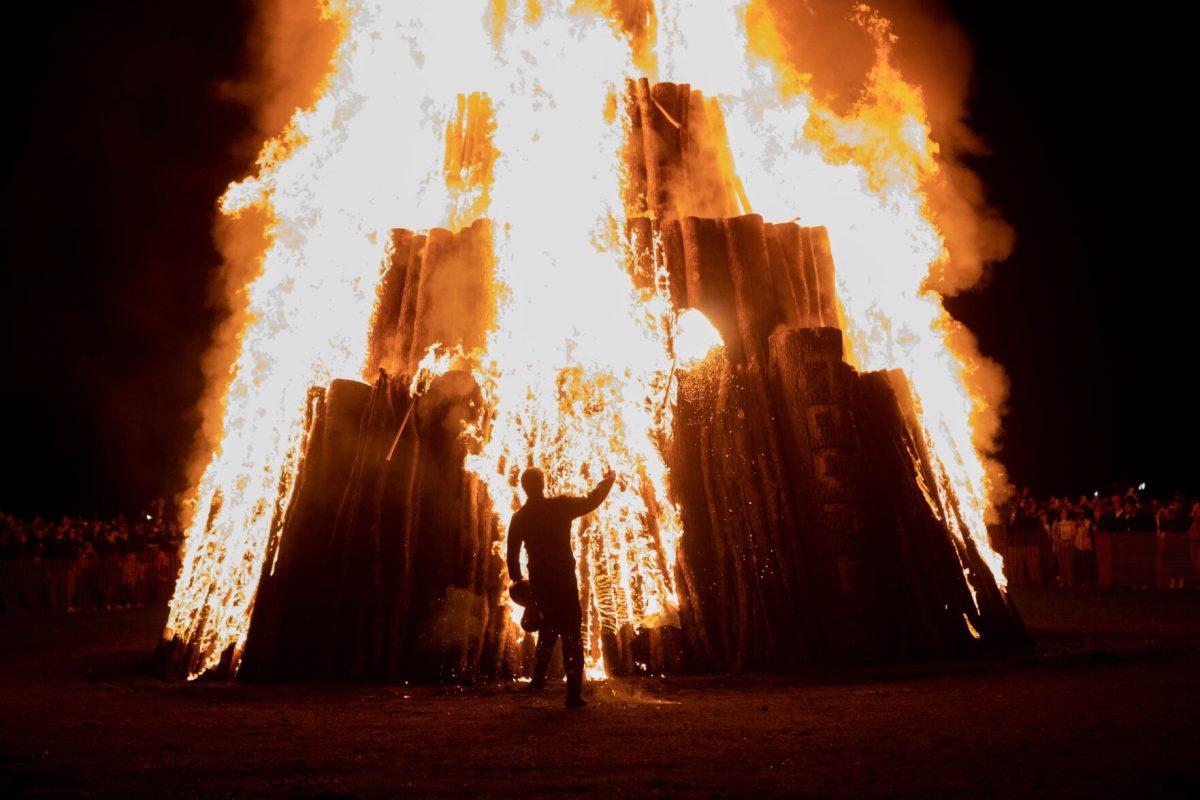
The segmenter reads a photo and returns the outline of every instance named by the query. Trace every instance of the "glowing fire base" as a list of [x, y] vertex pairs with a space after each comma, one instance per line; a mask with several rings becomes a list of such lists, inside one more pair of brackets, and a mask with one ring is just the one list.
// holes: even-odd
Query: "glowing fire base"
[[[678, 387], [668, 435], [657, 442], [669, 469], [669, 497], [655, 496], [645, 475], [625, 475], [642, 505], [627, 518], [654, 586], [603, 569], [626, 540], [621, 530], [594, 537], [584, 522], [581, 565], [589, 660], [611, 674], [674, 671], [785, 671], [829, 659], [954, 656], [1024, 643], [1021, 619], [979, 553], [943, 465], [927, 450], [929, 439], [904, 377], [897, 371], [860, 374], [845, 362], [830, 238], [824, 228], [770, 223], [751, 213], [732, 169], [719, 108], [687, 85], [628, 83], [624, 243], [632, 286], [646, 298], [666, 298], [667, 314], [697, 308], [714, 324], [724, 344], [697, 362], [680, 361], [667, 383]], [[449, 363], [413, 398], [410, 377], [432, 344], [471, 350], [485, 345], [495, 312], [493, 228], [482, 216], [494, 152], [486, 140], [492, 124], [487, 98], [471, 94], [451, 127], [446, 164], [478, 202], [462, 213], [477, 220], [457, 230], [393, 231], [390, 264], [380, 287], [366, 363], [375, 385], [343, 380], [311, 393], [302, 462], [293, 488], [282, 490], [243, 641], [213, 649], [206, 606], [189, 624], [192, 638], [171, 640], [165, 650], [177, 673], [223, 672], [251, 679], [340, 678], [443, 680], [519, 677], [531, 669], [534, 640], [516, 625], [507, 601], [501, 527], [522, 465], [501, 459], [495, 470], [508, 497], [494, 497], [469, 464], [464, 425], [484, 429], [494, 413], [470, 371], [449, 371]], [[664, 499], [677, 505], [683, 536], [670, 551], [659, 531]], [[678, 602], [663, 612], [649, 611], [655, 591]]]
[[[664, 269], [680, 306], [699, 307], [715, 322], [727, 344], [678, 373], [679, 393], [669, 457], [673, 498], [680, 506], [685, 531], [677, 561], [680, 614], [640, 629], [600, 619], [603, 663], [609, 674], [675, 671], [789, 670], [828, 659], [952, 656], [1024, 642], [1021, 620], [972, 545], [953, 534], [955, 509], [943, 507], [929, 489], [940, 480], [928, 456], [906, 384], [899, 372], [860, 374], [843, 362], [841, 331], [821, 324], [834, 313], [832, 264], [823, 230], [765, 224], [756, 216], [724, 220], [688, 218], [667, 224], [642, 261]], [[374, 386], [343, 380], [313, 394], [306, 454], [293, 498], [262, 577], [239, 673], [246, 679], [361, 678], [392, 680], [465, 680], [522, 676], [530, 671], [534, 640], [513, 623], [506, 601], [498, 522], [483, 484], [463, 467], [467, 449], [458, 431], [481, 413], [481, 397], [469, 372], [443, 373], [414, 401], [407, 381], [382, 373]], [[399, 230], [391, 280], [410, 286], [385, 297], [372, 341], [375, 360], [408, 367], [429, 342], [477, 336], [486, 294], [467, 292], [451, 317], [421, 323], [439, 275], [471, 269], [481, 286], [487, 271], [486, 225], [455, 235], [435, 231], [421, 238]], [[783, 277], [780, 292], [744, 291], [771, 272]], [[187, 647], [181, 647], [176, 662], [188, 666]]]

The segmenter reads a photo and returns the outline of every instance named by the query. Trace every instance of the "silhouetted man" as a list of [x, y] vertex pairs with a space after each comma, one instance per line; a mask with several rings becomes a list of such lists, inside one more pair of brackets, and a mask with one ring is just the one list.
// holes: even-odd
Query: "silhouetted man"
[[529, 469], [521, 476], [521, 484], [527, 496], [526, 502], [513, 516], [509, 527], [507, 561], [510, 578], [514, 583], [521, 580], [520, 552], [522, 544], [526, 547], [533, 599], [543, 619], [538, 636], [535, 668], [531, 688], [544, 688], [547, 669], [557, 639], [561, 636], [563, 641], [563, 663], [567, 678], [567, 706], [573, 708], [587, 705], [582, 697], [583, 655], [581, 632], [582, 617], [576, 575], [576, 565], [570, 539], [573, 520], [592, 512], [605, 500], [616, 478], [611, 470], [585, 498], [544, 496], [544, 476], [539, 469]]

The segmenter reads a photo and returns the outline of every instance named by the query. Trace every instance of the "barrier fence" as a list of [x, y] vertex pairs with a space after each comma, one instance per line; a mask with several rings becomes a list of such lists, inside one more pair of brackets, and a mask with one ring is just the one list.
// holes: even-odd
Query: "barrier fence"
[[1012, 585], [1090, 585], [1102, 587], [1155, 588], [1200, 588], [1200, 537], [1183, 533], [1134, 532], [1102, 533], [1093, 536], [1093, 550], [1058, 548], [1048, 542], [1037, 545], [1004, 547], [1005, 571]]
[[[81, 610], [164, 604], [170, 599], [180, 564], [176, 551], [153, 548], [138, 552], [84, 557], [76, 559], [0, 559], [0, 613]], [[1200, 535], [1149, 533], [1096, 533], [1092, 550], [1057, 551], [1049, 544], [1004, 548], [1005, 570], [1013, 585], [1096, 585], [1101, 587], [1168, 588], [1200, 587]]]
[[143, 551], [65, 559], [0, 559], [0, 613], [85, 610], [164, 604], [170, 599], [179, 567], [179, 557], [174, 551], [152, 548]]

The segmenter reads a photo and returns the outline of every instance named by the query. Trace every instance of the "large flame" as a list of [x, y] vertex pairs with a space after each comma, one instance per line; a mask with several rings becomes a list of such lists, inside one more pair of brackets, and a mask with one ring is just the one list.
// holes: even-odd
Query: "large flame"
[[[676, 601], [673, 567], [681, 526], [669, 501], [661, 443], [667, 426], [675, 326], [666, 297], [634, 291], [620, 237], [623, 79], [654, 68], [644, 36], [634, 43], [609, 2], [566, 0], [412, 0], [404, 3], [332, 0], [326, 10], [341, 24], [342, 38], [323, 93], [313, 108], [298, 112], [284, 135], [264, 146], [256, 174], [230, 187], [221, 205], [227, 215], [255, 207], [270, 220], [260, 273], [245, 288], [249, 313], [224, 401], [222, 437], [196, 490], [184, 561], [165, 634], [197, 645], [196, 674], [212, 667], [244, 642], [259, 575], [298, 464], [308, 387], [361, 372], [389, 228], [465, 224], [464, 209], [485, 211], [495, 224], [497, 314], [483, 351], [471, 354], [489, 410], [482, 424], [467, 433], [477, 442], [467, 466], [484, 480], [505, 523], [520, 469], [533, 463], [546, 470], [552, 492], [584, 493], [610, 467], [622, 476], [612, 496], [575, 540], [590, 627], [589, 654], [595, 665], [602, 631], [671, 612]], [[830, 228], [845, 326], [855, 363], [866, 369], [902, 367], [912, 380], [948, 507], [957, 499], [959, 534], [972, 537], [1002, 575], [983, 535], [987, 485], [981, 458], [971, 446], [973, 409], [964, 364], [947, 345], [951, 322], [925, 280], [946, 249], [929, 217], [922, 187], [938, 166], [919, 92], [889, 66], [887, 25], [861, 9], [862, 21], [877, 33], [881, 51], [867, 94], [847, 116], [821, 106], [771, 53], [770, 30], [747, 32], [745, 0], [695, 0], [658, 5], [656, 79], [689, 82], [720, 101], [737, 169], [755, 211], [780, 221], [797, 217]], [[494, 109], [496, 161], [487, 194], [458, 198], [442, 172], [445, 130], [458, 94], [485, 91]], [[698, 359], [714, 343], [702, 325], [683, 320], [679, 358]]]
[[221, 212], [232, 216], [255, 207], [268, 217], [267, 244], [258, 275], [245, 288], [248, 315], [224, 400], [221, 439], [194, 493], [194, 511], [166, 633], [195, 644], [199, 655], [192, 669], [198, 673], [216, 665], [227, 650], [243, 644], [263, 561], [298, 464], [308, 389], [336, 378], [360, 374], [389, 231], [399, 221], [414, 227], [442, 224], [450, 216], [454, 204], [441, 176], [444, 129], [456, 95], [473, 87], [473, 76], [485, 71], [485, 61], [471, 61], [471, 54], [485, 54], [486, 32], [465, 24], [437, 0], [374, 4], [355, 0], [335, 0], [326, 10], [339, 21], [343, 35], [325, 91], [313, 108], [296, 113], [285, 133], [263, 146], [256, 174], [231, 186], [221, 201]]
[[890, 62], [893, 39], [888, 23], [863, 4], [854, 8], [855, 20], [873, 35], [877, 44], [876, 62], [863, 95], [848, 114], [840, 115], [814, 99], [806, 80], [787, 67], [768, 17], [759, 14], [754, 31], [749, 30], [747, 0], [708, 0], [698, 3], [669, 3], [659, 14], [660, 77], [665, 80], [689, 81], [720, 97], [736, 168], [754, 211], [769, 219], [799, 219], [829, 228], [836, 271], [841, 320], [853, 363], [865, 370], [902, 368], [911, 382], [940, 481], [937, 489], [949, 524], [959, 537], [970, 537], [1003, 586], [1002, 562], [988, 543], [985, 524], [989, 484], [983, 458], [974, 445], [974, 417], [985, 401], [973, 396], [969, 376], [975, 367], [969, 354], [959, 354], [950, 346], [957, 326], [927, 282], [932, 269], [947, 256], [943, 235], [932, 221], [925, 193], [939, 167], [920, 88], [908, 84]]
[[491, 414], [477, 434], [481, 451], [467, 463], [484, 480], [503, 518], [518, 499], [514, 488], [521, 468], [536, 465], [545, 470], [551, 492], [584, 495], [608, 468], [616, 470], [621, 480], [575, 541], [589, 625], [588, 656], [593, 667], [600, 660], [601, 632], [665, 612], [676, 604], [672, 566], [682, 525], [666, 497], [666, 467], [655, 439], [661, 430], [660, 403], [668, 365], [663, 324], [668, 308], [665, 298], [644, 304], [628, 278], [618, 222], [623, 216], [620, 171], [624, 114], [618, 113], [624, 78], [634, 70], [629, 47], [610, 21], [592, 12], [569, 12], [570, 2], [545, 2], [535, 16], [512, 7], [498, 40], [498, 81], [488, 87], [496, 106], [496, 166], [490, 215], [496, 224], [498, 314], [482, 357], [481, 381]]

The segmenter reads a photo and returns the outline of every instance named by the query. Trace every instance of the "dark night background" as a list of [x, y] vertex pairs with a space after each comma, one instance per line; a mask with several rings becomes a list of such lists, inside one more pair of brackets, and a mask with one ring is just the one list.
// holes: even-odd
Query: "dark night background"
[[[206, 293], [219, 260], [210, 235], [215, 200], [229, 181], [245, 173], [254, 154], [253, 121], [245, 107], [221, 99], [217, 84], [245, 73], [244, 39], [253, 7], [243, 2], [168, 3], [136, 2], [36, 4], [26, 20], [10, 21], [10, 45], [3, 53], [7, 78], [0, 293], [0, 359], [4, 376], [0, 442], [0, 511], [33, 512], [136, 510], [146, 499], [182, 490], [182, 472], [197, 419], [193, 408], [202, 388], [198, 365], [216, 315]], [[1171, 88], [1187, 48], [1171, 39], [1172, 22], [1086, 14], [1047, 18], [1043, 3], [950, 3], [974, 45], [976, 64], [970, 122], [996, 152], [974, 162], [995, 204], [1017, 231], [1018, 246], [985, 288], [951, 301], [950, 310], [978, 334], [983, 352], [1003, 364], [1012, 384], [1001, 459], [1015, 481], [1043, 492], [1088, 489], [1112, 481], [1150, 481], [1152, 488], [1200, 488], [1196, 454], [1193, 263], [1188, 214], [1193, 145], [1187, 136], [1191, 97]]]

